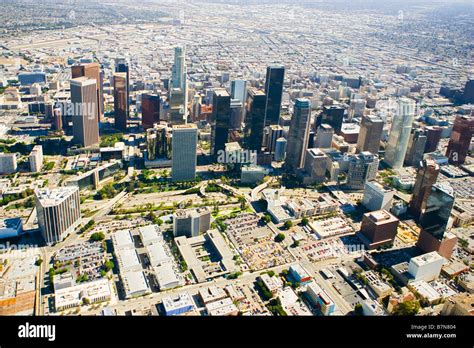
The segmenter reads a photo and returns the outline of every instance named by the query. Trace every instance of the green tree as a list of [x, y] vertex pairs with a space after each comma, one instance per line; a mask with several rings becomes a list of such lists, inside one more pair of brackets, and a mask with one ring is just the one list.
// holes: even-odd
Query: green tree
[[399, 316], [413, 316], [417, 314], [420, 308], [420, 304], [418, 300], [410, 300], [398, 304], [395, 309], [393, 313], [394, 315]]
[[301, 221], [301, 223], [304, 227], [305, 226], [309, 223], [309, 219], [307, 217], [303, 217]]
[[274, 240], [275, 240], [275, 241], [280, 243], [281, 242], [285, 239], [285, 235], [282, 233], [278, 233]]
[[293, 222], [288, 220], [289, 221], [285, 221], [284, 226], [284, 228], [288, 230], [289, 229], [293, 227]]
[[105, 236], [103, 232], [96, 232], [92, 234], [90, 238], [93, 241], [98, 242], [96, 241], [101, 241], [105, 239]]
[[362, 316], [363, 314], [363, 309], [361, 304], [357, 303], [354, 307], [354, 314], [358, 316]]
[[271, 216], [267, 214], [265, 215], [261, 218], [261, 221], [266, 224], [270, 223], [271, 221]]

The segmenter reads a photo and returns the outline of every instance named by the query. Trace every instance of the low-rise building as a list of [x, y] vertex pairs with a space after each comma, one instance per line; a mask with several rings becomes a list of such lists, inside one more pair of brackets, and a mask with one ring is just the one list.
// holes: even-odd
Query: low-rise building
[[108, 279], [104, 278], [88, 282], [76, 284], [72, 286], [62, 288], [55, 290], [55, 307], [57, 311], [63, 310], [79, 306], [83, 304], [90, 304], [107, 301], [111, 300], [113, 293]]
[[165, 314], [169, 316], [181, 315], [190, 312], [194, 310], [194, 304], [192, 298], [186, 291], [185, 293], [181, 293], [177, 295], [170, 296], [163, 298], [162, 302]]
[[411, 258], [408, 267], [408, 271], [413, 277], [415, 281], [421, 280], [430, 281], [437, 279], [446, 260], [445, 258], [440, 255], [435, 251], [415, 257]]

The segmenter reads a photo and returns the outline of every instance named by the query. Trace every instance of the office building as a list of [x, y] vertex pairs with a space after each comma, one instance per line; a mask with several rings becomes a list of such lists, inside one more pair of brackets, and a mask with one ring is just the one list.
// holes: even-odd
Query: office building
[[285, 138], [281, 137], [282, 138], [277, 139], [275, 149], [274, 160], [278, 162], [284, 161], [285, 159], [286, 153], [287, 141]]
[[264, 92], [255, 88], [249, 88], [245, 108], [246, 113], [245, 118], [245, 124], [244, 147], [248, 150], [253, 150], [261, 153], [263, 138], [264, 126], [265, 118], [266, 96]]
[[308, 271], [302, 266], [300, 264], [297, 264], [290, 266], [289, 271], [290, 274], [294, 280], [301, 284], [306, 284], [312, 280], [312, 278]]
[[10, 174], [14, 173], [17, 169], [17, 161], [16, 154], [14, 153], [0, 153], [0, 174]]
[[404, 164], [410, 166], [418, 166], [423, 159], [423, 153], [424, 155], [427, 139], [427, 137], [424, 131], [420, 129], [414, 129], [410, 135], [409, 141], [406, 154]]
[[230, 129], [238, 130], [242, 130], [242, 125], [244, 121], [244, 114], [243, 103], [238, 99], [231, 99], [230, 104]]
[[164, 297], [162, 301], [163, 306], [166, 316], [172, 316], [181, 315], [190, 312], [194, 311], [194, 303], [190, 294], [186, 292], [182, 293], [176, 295]]
[[326, 316], [330, 315], [334, 312], [335, 308], [334, 302], [325, 291], [320, 288], [315, 281], [308, 283], [306, 290], [308, 295], [311, 300], [318, 308], [322, 314]]
[[411, 258], [408, 267], [408, 273], [413, 277], [415, 281], [423, 280], [427, 282], [432, 281], [438, 278], [440, 274], [442, 267], [446, 261], [444, 257], [443, 257], [435, 251]]
[[187, 210], [179, 210], [173, 214], [173, 233], [175, 237], [181, 236], [194, 237], [206, 232], [210, 229], [211, 215], [210, 210], [206, 207], [202, 208]]
[[449, 260], [457, 241], [456, 237], [447, 231], [450, 216], [454, 203], [454, 192], [451, 186], [446, 183], [441, 184], [434, 184], [428, 197], [426, 207], [421, 216], [420, 221], [421, 231], [417, 243], [418, 247], [425, 252], [437, 251], [442, 256]]
[[402, 168], [404, 161], [407, 149], [415, 114], [415, 103], [413, 100], [406, 98], [400, 98], [397, 105], [397, 110], [392, 119], [392, 124], [386, 149], [384, 161], [391, 167], [395, 169]]
[[285, 163], [286, 170], [291, 173], [296, 174], [296, 171], [304, 165], [304, 159], [307, 147], [310, 129], [311, 113], [311, 105], [309, 99], [300, 98], [295, 101], [293, 116], [291, 122], [288, 136], [287, 151]]
[[113, 78], [114, 106], [115, 128], [122, 131], [126, 131], [127, 127], [128, 115], [129, 111], [128, 96], [127, 92], [128, 90], [128, 86], [127, 73], [114, 73]]
[[[125, 84], [126, 82], [125, 89], [126, 93], [126, 97], [125, 97], [127, 105], [128, 106], [129, 105], [130, 99], [130, 79], [129, 66], [128, 61], [124, 58], [118, 58], [116, 59], [115, 60], [115, 73], [124, 73], [126, 77]], [[128, 107], [127, 108], [126, 112], [127, 120], [129, 117], [129, 111]]]
[[99, 143], [99, 125], [97, 103], [98, 105], [96, 80], [86, 77], [73, 78], [70, 82], [71, 94], [71, 100], [74, 112], [72, 116], [73, 124], [73, 137], [75, 143], [79, 144], [83, 147], [87, 147]]
[[433, 159], [427, 159], [422, 161], [417, 173], [413, 190], [413, 194], [410, 203], [410, 211], [414, 216], [417, 221], [426, 208], [427, 202], [433, 186], [436, 182], [440, 169], [438, 165]]
[[161, 100], [160, 96], [156, 94], [145, 93], [141, 95], [142, 120], [142, 125], [144, 132], [148, 129], [153, 127], [154, 124], [160, 122], [160, 114]]
[[380, 145], [380, 141], [383, 133], [384, 121], [380, 117], [372, 115], [363, 116], [361, 122], [359, 135], [357, 140], [357, 144], [356, 148], [358, 153], [359, 152], [367, 151], [377, 155], [379, 150]]
[[83, 63], [85, 64], [76, 65], [71, 67], [71, 73], [73, 79], [80, 77], [86, 77], [95, 80], [96, 84], [97, 104], [97, 118], [100, 122], [103, 118], [103, 112], [104, 108], [103, 97], [103, 85], [101, 77], [100, 64], [98, 63]]
[[265, 126], [279, 124], [280, 113], [282, 97], [284, 80], [285, 68], [282, 66], [268, 66], [267, 69], [265, 85], [265, 93], [267, 98], [266, 102], [265, 113]]
[[331, 148], [332, 144], [333, 134], [334, 136], [334, 129], [329, 125], [324, 123], [318, 127], [314, 144], [315, 149], [316, 148]]
[[329, 159], [324, 152], [317, 148], [310, 149], [306, 149], [306, 153], [305, 158], [303, 176], [303, 184], [308, 185], [324, 182], [326, 178], [326, 171], [329, 163]]
[[464, 164], [470, 145], [471, 141], [474, 131], [474, 116], [457, 116], [454, 123], [453, 128], [446, 152], [446, 155], [449, 159], [449, 163], [457, 165]]
[[437, 126], [427, 126], [425, 129], [426, 136], [427, 138], [425, 147], [424, 152], [426, 153], [435, 152], [437, 149], [439, 142], [441, 138], [443, 129], [441, 127]]
[[359, 190], [364, 188], [367, 181], [375, 179], [378, 167], [379, 161], [377, 156], [369, 152], [362, 152], [359, 154], [353, 155], [349, 157], [349, 163], [346, 187]]
[[79, 224], [81, 215], [80, 210], [80, 202], [79, 187], [68, 186], [59, 188], [49, 189], [39, 189], [35, 191], [36, 204], [38, 224], [42, 235], [46, 243], [49, 245], [62, 240], [70, 233], [73, 232], [75, 227]]
[[171, 128], [165, 124], [160, 123], [158, 124], [154, 124], [153, 127], [146, 130], [146, 161], [154, 161], [160, 159], [166, 159], [170, 160], [172, 157], [172, 134]]
[[240, 176], [241, 183], [246, 184], [252, 184], [261, 183], [266, 175], [268, 175], [268, 170], [265, 168], [261, 166], [255, 165], [246, 165], [241, 168], [241, 178]]
[[18, 81], [20, 82], [21, 86], [28, 86], [32, 85], [36, 83], [42, 84], [46, 84], [47, 80], [46, 73], [42, 72], [23, 72], [18, 74]]
[[392, 188], [382, 185], [375, 181], [371, 181], [366, 183], [364, 190], [364, 194], [363, 198], [362, 203], [367, 209], [371, 211], [382, 210], [390, 210], [393, 197], [395, 192]]
[[271, 125], [267, 127], [268, 133], [266, 144], [265, 143], [267, 151], [271, 153], [275, 153], [275, 151], [277, 140], [283, 137], [284, 130], [282, 126], [276, 125]]
[[329, 124], [334, 130], [336, 134], [339, 134], [341, 130], [345, 111], [344, 107], [337, 105], [332, 105], [328, 106], [324, 106], [323, 111], [321, 117], [321, 124], [324, 123]]
[[360, 233], [359, 231], [358, 236], [369, 250], [377, 248], [387, 244], [393, 244], [395, 237], [396, 237], [399, 220], [387, 211], [385, 210], [379, 210], [364, 214], [362, 221]]
[[35, 145], [32, 150], [29, 156], [29, 158], [30, 168], [31, 172], [40, 172], [42, 168], [43, 164], [43, 153], [42, 146], [40, 145]]
[[464, 103], [474, 104], [474, 79], [469, 79], [466, 83], [464, 89], [462, 97]]
[[228, 92], [222, 88], [213, 90], [212, 124], [211, 129], [211, 153], [217, 156], [219, 154], [225, 150], [225, 144], [228, 142], [230, 125], [230, 108], [231, 98]]
[[174, 93], [171, 98], [177, 100], [173, 103], [180, 104], [183, 112], [182, 118], [186, 121], [188, 113], [187, 108], [188, 101], [187, 100], [187, 70], [185, 56], [185, 47], [175, 47], [174, 54], [174, 63], [172, 69], [172, 75], [171, 84], [172, 90], [179, 90], [181, 93]]
[[1, 218], [0, 221], [0, 239], [15, 237], [19, 236], [20, 234], [23, 230], [23, 226], [22, 219], [20, 218]]
[[172, 181], [183, 181], [194, 180], [196, 176], [197, 152], [197, 127], [193, 124], [188, 124], [184, 125], [174, 125], [172, 129]]
[[247, 84], [246, 80], [240, 80], [239, 79], [231, 81], [231, 98], [239, 100], [242, 104], [242, 105], [246, 102], [247, 92]]

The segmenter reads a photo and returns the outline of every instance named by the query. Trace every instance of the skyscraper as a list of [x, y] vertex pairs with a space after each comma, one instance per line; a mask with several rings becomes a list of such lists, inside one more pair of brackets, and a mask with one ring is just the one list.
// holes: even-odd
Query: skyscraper
[[332, 140], [334, 135], [334, 129], [329, 125], [324, 123], [319, 126], [317, 130], [316, 137], [314, 145], [315, 148], [331, 148], [332, 144]]
[[463, 99], [464, 103], [474, 103], [474, 79], [471, 79], [466, 82], [465, 87], [463, 93]]
[[101, 76], [101, 72], [99, 63], [86, 63], [88, 64], [83, 64], [71, 67], [72, 78], [82, 77], [84, 76], [93, 79], [95, 79], [96, 83], [97, 97], [97, 112], [98, 120], [101, 121], [103, 117], [103, 86]]
[[[317, 120], [316, 123], [320, 122], [328, 124], [333, 128], [336, 134], [340, 133], [342, 126], [345, 109], [339, 105], [331, 105], [329, 106], [324, 106], [322, 114], [320, 117], [320, 121]], [[319, 124], [316, 125], [319, 126]]]
[[220, 152], [225, 150], [225, 145], [228, 141], [229, 132], [230, 126], [230, 106], [231, 98], [228, 92], [224, 88], [214, 89], [213, 96], [212, 121], [211, 136], [211, 146], [212, 148], [211, 153], [217, 156]]
[[287, 150], [285, 164], [286, 170], [291, 173], [295, 174], [298, 169], [304, 166], [304, 160], [310, 131], [311, 113], [311, 105], [309, 99], [299, 98], [295, 102], [293, 115], [290, 126], [288, 136]]
[[410, 210], [417, 220], [418, 220], [423, 212], [426, 208], [427, 202], [433, 186], [436, 182], [440, 169], [438, 165], [433, 159], [427, 159], [422, 161], [419, 169], [418, 169], [414, 187], [413, 192], [412, 200], [410, 202]]
[[[115, 62], [115, 72], [118, 73], [125, 73], [126, 75], [126, 96], [127, 106], [129, 103], [130, 84], [130, 80], [129, 65], [126, 59], [124, 58], [117, 58]], [[129, 110], [127, 107], [126, 112], [126, 116], [128, 120], [129, 117]]]
[[185, 181], [194, 180], [196, 176], [197, 152], [197, 127], [193, 124], [188, 124], [184, 125], [174, 125], [172, 129], [172, 181]]
[[415, 114], [415, 103], [413, 100], [406, 98], [400, 98], [397, 105], [397, 110], [393, 116], [391, 129], [386, 149], [384, 161], [391, 167], [398, 169], [402, 167], [404, 162]]
[[427, 153], [433, 152], [437, 150], [438, 145], [441, 138], [442, 130], [442, 128], [437, 126], [429, 126], [425, 128], [427, 140], [426, 141], [425, 148], [424, 152]]
[[454, 123], [453, 128], [447, 149], [446, 156], [448, 156], [450, 164], [463, 164], [467, 155], [472, 137], [474, 132], [474, 116], [457, 116]]
[[171, 129], [165, 124], [154, 124], [153, 128], [148, 128], [146, 132], [146, 138], [147, 154], [146, 159], [149, 161], [153, 161], [157, 159], [171, 159], [172, 155], [172, 140]]
[[246, 100], [247, 93], [246, 80], [235, 79], [237, 80], [231, 80], [231, 98], [240, 100], [242, 104], [244, 104]]
[[249, 88], [245, 108], [246, 113], [245, 118], [245, 131], [244, 146], [246, 149], [261, 152], [263, 137], [265, 117], [266, 96], [264, 92], [255, 88]]
[[410, 135], [406, 154], [404, 163], [409, 166], [418, 166], [422, 160], [425, 149], [427, 138], [424, 131], [420, 129], [414, 129]]
[[[185, 47], [175, 47], [174, 58], [174, 63], [172, 69], [172, 73], [171, 88], [175, 90], [175, 91], [171, 97], [175, 99], [180, 96], [179, 101], [177, 100], [173, 101], [173, 103], [178, 104], [182, 104], [183, 117], [186, 122], [188, 116], [187, 107], [188, 102], [187, 99], [187, 70], [185, 58]], [[177, 93], [176, 89], [180, 89], [180, 93]]]
[[385, 210], [377, 210], [379, 211], [369, 212], [363, 215], [360, 232], [357, 235], [364, 243], [369, 250], [379, 247], [386, 244], [393, 244], [395, 237], [396, 237], [399, 220], [387, 211]]
[[349, 159], [349, 165], [347, 177], [347, 187], [351, 189], [364, 189], [366, 182], [375, 179], [379, 163], [378, 156], [366, 151], [356, 155], [352, 155]]
[[437, 251], [439, 254], [448, 259], [451, 257], [457, 239], [446, 231], [452, 208], [454, 204], [454, 192], [451, 186], [447, 183], [433, 185], [427, 201], [425, 210], [422, 214], [420, 221], [421, 230], [417, 244], [417, 246], [425, 252]]
[[80, 201], [79, 188], [69, 186], [52, 189], [40, 189], [35, 191], [36, 204], [38, 224], [42, 235], [47, 244], [49, 245], [64, 239], [68, 233], [72, 233], [80, 221]]
[[114, 106], [115, 128], [126, 132], [127, 125], [128, 115], [129, 104], [128, 106], [127, 89], [127, 73], [116, 73], [113, 75], [114, 95]]
[[265, 126], [269, 125], [278, 124], [279, 122], [280, 113], [282, 97], [284, 80], [285, 68], [282, 66], [268, 66], [267, 69], [265, 85], [265, 93], [267, 97], [266, 103], [265, 114]]
[[271, 153], [275, 153], [276, 144], [277, 140], [283, 136], [284, 128], [279, 125], [269, 125], [268, 128], [269, 132], [266, 147], [267, 145], [267, 151]]
[[90, 146], [99, 142], [99, 133], [97, 103], [97, 91], [96, 80], [86, 77], [73, 78], [70, 82], [71, 98], [74, 112], [72, 117], [73, 123], [73, 132], [74, 142], [84, 147]]
[[141, 103], [142, 111], [142, 126], [145, 131], [149, 128], [152, 128], [154, 123], [158, 123], [160, 120], [160, 104], [161, 100], [159, 95], [146, 93], [141, 95], [142, 99]]
[[369, 115], [367, 116], [363, 116], [361, 122], [360, 127], [360, 131], [358, 136], [356, 148], [358, 152], [368, 151], [374, 154], [378, 154], [381, 139], [383, 131], [384, 121], [380, 117], [373, 115]]

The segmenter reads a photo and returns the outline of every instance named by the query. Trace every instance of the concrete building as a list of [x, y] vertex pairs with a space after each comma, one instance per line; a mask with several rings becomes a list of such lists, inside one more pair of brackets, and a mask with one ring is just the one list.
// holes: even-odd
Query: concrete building
[[387, 211], [385, 210], [376, 211], [367, 213], [363, 216], [360, 232], [357, 234], [368, 249], [374, 249], [387, 244], [393, 244], [395, 237], [396, 237], [399, 220]]
[[367, 209], [371, 211], [380, 210], [390, 210], [393, 197], [395, 192], [392, 188], [384, 186], [375, 181], [371, 181], [366, 183], [364, 190], [364, 194], [363, 198], [362, 203]]
[[0, 153], [0, 174], [11, 174], [17, 171], [17, 163], [16, 154], [12, 153]]
[[311, 300], [318, 308], [322, 314], [326, 316], [330, 315], [334, 312], [335, 308], [334, 302], [328, 294], [323, 290], [313, 281], [308, 284], [306, 290], [307, 294]]
[[373, 154], [378, 154], [379, 149], [380, 145], [380, 141], [383, 133], [384, 121], [380, 117], [373, 115], [362, 116], [359, 135], [357, 141], [357, 147], [356, 145], [357, 152], [362, 152], [367, 151]]
[[361, 152], [360, 154], [349, 156], [349, 165], [346, 184], [348, 188], [355, 189], [364, 189], [366, 182], [375, 179], [378, 168], [379, 161], [377, 156], [369, 152]]
[[195, 309], [194, 302], [188, 292], [184, 292], [186, 293], [181, 293], [176, 295], [168, 296], [163, 298], [162, 303], [164, 311], [167, 316], [172, 316], [181, 315], [186, 313], [191, 312]]
[[74, 285], [55, 290], [54, 298], [56, 311], [60, 311], [80, 306], [86, 303], [88, 304], [92, 304], [109, 301], [112, 299], [113, 293], [109, 280], [104, 278], [88, 282], [75, 284]]
[[40, 145], [35, 145], [32, 150], [29, 156], [29, 160], [30, 168], [31, 172], [40, 172], [42, 168], [43, 164], [43, 153], [42, 146]]
[[329, 159], [324, 152], [316, 148], [306, 149], [306, 153], [304, 165], [303, 178], [303, 184], [308, 185], [324, 182], [326, 178], [326, 171], [329, 163]]
[[72, 116], [73, 124], [73, 137], [74, 142], [84, 147], [87, 147], [99, 143], [99, 128], [97, 90], [96, 80], [86, 77], [80, 77], [70, 80], [71, 96], [71, 101], [74, 107], [74, 112]]
[[463, 164], [467, 155], [468, 151], [470, 147], [471, 140], [474, 133], [474, 116], [457, 116], [454, 123], [449, 143], [447, 148], [446, 155], [449, 159], [449, 162], [456, 165]]
[[291, 173], [296, 174], [297, 170], [303, 167], [305, 158], [306, 150], [309, 139], [311, 116], [311, 105], [309, 100], [300, 98], [296, 100], [294, 107], [294, 111], [290, 127], [288, 136], [287, 153], [285, 163], [286, 170]]
[[314, 145], [315, 148], [331, 148], [333, 136], [334, 136], [334, 129], [329, 125], [324, 123], [319, 126], [317, 130], [316, 137]]
[[38, 224], [42, 235], [47, 244], [51, 244], [63, 240], [66, 235], [74, 231], [75, 227], [79, 224], [81, 215], [80, 210], [80, 197], [78, 187], [62, 187], [51, 189], [39, 189], [35, 191], [36, 204]]
[[267, 169], [263, 167], [254, 165], [249, 165], [247, 166], [243, 166], [241, 170], [241, 183], [248, 184], [253, 184], [261, 182], [268, 173]]
[[179, 210], [173, 214], [173, 233], [175, 237], [180, 236], [194, 237], [199, 235], [208, 231], [210, 227], [211, 215], [211, 211], [206, 207], [196, 209], [188, 210]]
[[174, 125], [172, 129], [172, 181], [185, 181], [194, 180], [196, 176], [197, 152], [197, 127], [193, 124], [188, 124], [184, 125]]
[[103, 102], [103, 85], [101, 76], [100, 65], [99, 63], [83, 63], [85, 64], [75, 65], [71, 67], [71, 74], [73, 79], [80, 77], [86, 77], [90, 79], [94, 79], [96, 83], [97, 105], [97, 120], [101, 121], [103, 118], [104, 103]]
[[443, 257], [435, 251], [415, 257], [411, 258], [409, 263], [408, 270], [409, 274], [413, 277], [415, 281], [424, 280], [428, 282], [437, 279], [441, 271], [442, 267], [446, 261], [444, 257]]
[[384, 161], [391, 167], [397, 169], [401, 168], [403, 165], [407, 149], [415, 114], [415, 103], [413, 100], [406, 98], [400, 98], [398, 102], [397, 112], [393, 115], [391, 128], [389, 138], [386, 149]]

